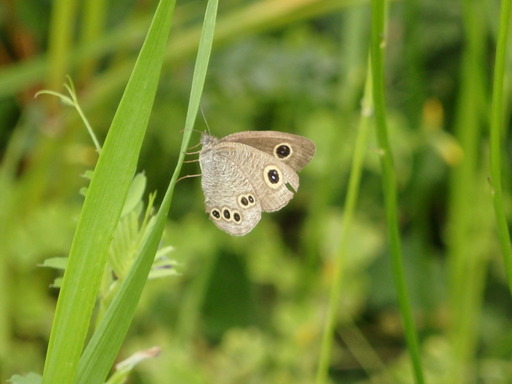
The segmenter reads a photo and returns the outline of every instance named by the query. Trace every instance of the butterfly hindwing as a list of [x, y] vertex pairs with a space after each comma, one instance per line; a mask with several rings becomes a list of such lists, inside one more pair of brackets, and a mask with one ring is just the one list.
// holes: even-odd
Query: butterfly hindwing
[[208, 153], [201, 159], [202, 177], [202, 186], [205, 196], [205, 209], [211, 219], [217, 227], [233, 235], [241, 236], [247, 233], [254, 228], [261, 218], [261, 205], [251, 184], [240, 170], [233, 165], [229, 158], [219, 153]]

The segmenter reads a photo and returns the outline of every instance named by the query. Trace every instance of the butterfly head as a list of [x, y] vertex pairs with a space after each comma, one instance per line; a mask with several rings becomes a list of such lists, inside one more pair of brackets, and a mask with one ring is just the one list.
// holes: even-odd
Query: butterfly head
[[218, 140], [217, 138], [205, 132], [202, 132], [201, 138], [200, 140], [200, 144], [204, 146], [208, 146], [213, 144], [217, 142]]

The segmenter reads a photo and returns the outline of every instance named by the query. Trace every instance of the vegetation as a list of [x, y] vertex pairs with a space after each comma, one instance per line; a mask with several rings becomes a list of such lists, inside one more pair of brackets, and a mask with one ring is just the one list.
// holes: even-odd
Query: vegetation
[[[157, 2], [56, 0], [0, 3], [2, 45], [0, 75], [0, 380], [16, 383], [305, 383], [508, 383], [512, 381], [510, 357], [512, 265], [509, 229], [511, 211], [509, 136], [511, 87], [510, 0], [453, 2], [408, 0], [403, 2], [322, 0], [196, 1], [161, 0]], [[316, 142], [317, 154], [301, 173], [301, 188], [288, 206], [277, 213], [265, 214], [253, 232], [238, 239], [216, 229], [204, 212], [200, 179], [186, 176], [199, 174], [195, 144], [207, 126], [216, 137], [247, 130], [279, 130], [303, 135]]]

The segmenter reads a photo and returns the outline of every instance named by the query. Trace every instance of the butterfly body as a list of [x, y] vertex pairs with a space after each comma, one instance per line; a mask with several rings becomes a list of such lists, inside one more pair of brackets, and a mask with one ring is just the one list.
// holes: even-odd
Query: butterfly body
[[205, 196], [205, 209], [216, 226], [232, 235], [241, 236], [252, 230], [260, 220], [262, 211], [269, 212], [279, 210], [288, 203], [299, 186], [299, 178], [296, 172], [308, 163], [314, 155], [315, 147], [311, 141], [303, 137], [282, 132], [266, 131], [250, 131], [237, 133], [219, 139], [204, 133], [201, 139], [202, 147], [199, 158], [202, 174], [202, 186]]

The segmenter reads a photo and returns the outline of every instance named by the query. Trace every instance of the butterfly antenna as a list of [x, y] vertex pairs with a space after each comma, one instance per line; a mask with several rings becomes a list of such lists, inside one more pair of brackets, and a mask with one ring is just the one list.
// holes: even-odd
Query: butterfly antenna
[[211, 134], [211, 132], [207, 121], [203, 110], [201, 105], [200, 108], [201, 114], [203, 118], [203, 119], [205, 122], [208, 132], [208, 134]]

